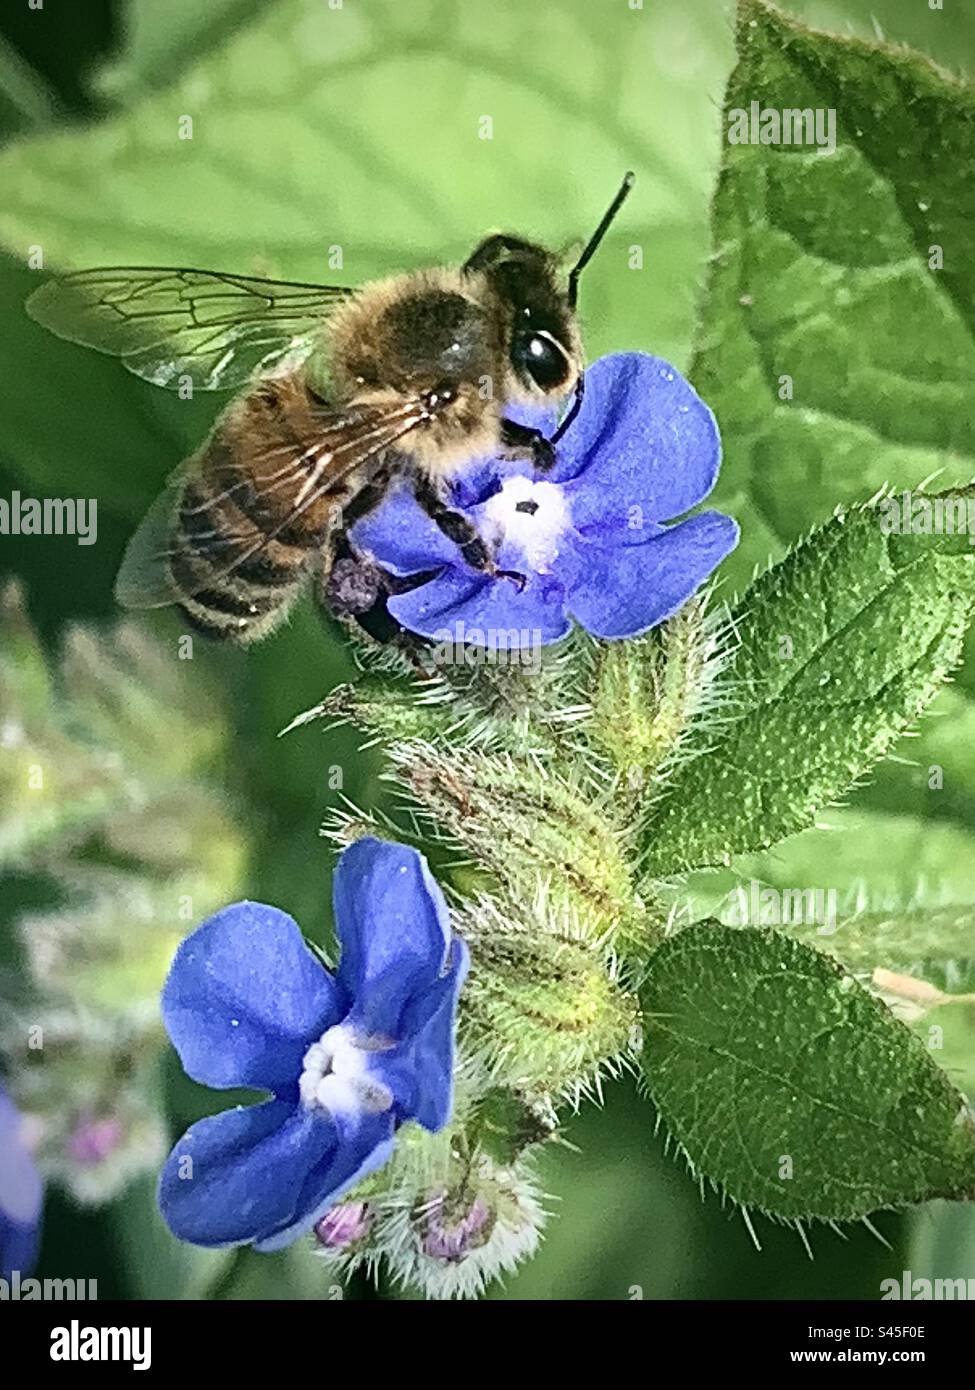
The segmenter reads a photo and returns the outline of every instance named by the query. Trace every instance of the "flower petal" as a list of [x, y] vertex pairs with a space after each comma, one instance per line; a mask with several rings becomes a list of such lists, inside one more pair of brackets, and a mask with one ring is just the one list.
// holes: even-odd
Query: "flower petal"
[[[402, 577], [452, 564], [461, 565], [459, 547], [449, 540], [417, 502], [411, 483], [405, 476], [392, 484], [381, 504], [356, 522], [349, 531], [350, 540], [356, 551], [369, 553], [383, 569]], [[453, 506], [463, 511], [471, 509], [498, 490], [502, 478], [517, 474], [530, 477], [533, 471], [531, 459], [475, 458], [468, 463], [451, 479], [450, 490]], [[530, 403], [512, 403], [506, 412], [507, 418], [538, 430], [547, 437], [554, 433], [558, 416], [549, 407]]]
[[738, 527], [732, 519], [716, 512], [705, 512], [672, 526], [642, 545], [608, 547], [578, 537], [575, 542], [574, 579], [570, 585], [566, 604], [573, 616], [588, 632], [602, 638], [623, 638], [643, 633], [679, 610], [708, 575], [738, 542]]
[[506, 405], [504, 414], [507, 419], [537, 431], [547, 438], [551, 437], [558, 425], [560, 416], [571, 402], [572, 398], [571, 394], [564, 399], [561, 410], [556, 410], [550, 404], [533, 401], [511, 401]]
[[331, 1140], [327, 1118], [304, 1111], [287, 1101], [274, 1100], [254, 1106], [240, 1107], [203, 1119], [192, 1126], [174, 1146], [161, 1173], [158, 1197], [161, 1212], [173, 1235], [199, 1245], [216, 1246], [246, 1242], [293, 1215], [303, 1179]]
[[554, 575], [527, 574], [524, 589], [508, 578], [494, 578], [452, 565], [426, 583], [388, 600], [389, 611], [405, 628], [439, 642], [472, 643], [505, 650], [555, 642], [567, 634], [571, 625], [564, 612], [564, 590]]
[[22, 1117], [4, 1091], [0, 1087], [0, 1278], [9, 1279], [14, 1269], [27, 1276], [36, 1261], [43, 1196], [43, 1184], [38, 1170], [22, 1139]]
[[0, 1278], [9, 1281], [16, 1269], [23, 1278], [31, 1274], [36, 1265], [40, 1243], [40, 1220], [25, 1224], [10, 1221], [0, 1209]]
[[185, 1069], [193, 1078], [215, 1088], [252, 1087], [287, 1093], [296, 1088], [303, 1055], [309, 1043], [341, 1018], [347, 1003], [336, 984], [308, 948], [295, 921], [277, 908], [245, 901], [226, 908], [208, 920], [179, 946], [161, 997], [164, 1022]]
[[381, 504], [354, 524], [349, 533], [350, 542], [357, 551], [369, 553], [382, 568], [398, 576], [405, 576], [440, 567], [458, 560], [460, 552], [419, 505], [407, 480], [401, 478], [392, 486]]
[[454, 1055], [457, 1003], [469, 966], [469, 952], [464, 940], [455, 937], [452, 944], [449, 970], [434, 987], [411, 1006], [404, 1031], [412, 1039], [388, 1054], [379, 1054], [372, 1062], [372, 1072], [389, 1086], [394, 1096], [399, 1120], [413, 1119], [434, 1133], [446, 1125], [452, 1110]]
[[37, 1168], [22, 1139], [23, 1118], [4, 1090], [0, 1086], [0, 1211], [16, 1224], [28, 1224], [38, 1219], [42, 1202], [42, 1182]]
[[338, 1117], [336, 1121], [339, 1137], [339, 1147], [334, 1155], [330, 1155], [310, 1173], [299, 1197], [296, 1219], [289, 1224], [261, 1238], [255, 1245], [261, 1252], [273, 1252], [289, 1244], [302, 1235], [311, 1231], [326, 1212], [365, 1177], [388, 1162], [395, 1148], [393, 1111], [382, 1113]]
[[430, 989], [440, 977], [450, 943], [449, 917], [443, 895], [422, 855], [412, 848], [367, 836], [343, 852], [334, 875], [333, 894], [336, 929], [342, 948], [337, 979], [353, 1002], [348, 1020], [364, 1033], [397, 1042], [403, 1039], [403, 1021], [413, 1000]]
[[392, 1128], [391, 1114], [367, 1117], [372, 1123], [351, 1142], [324, 1110], [306, 1110], [285, 1101], [273, 1100], [260, 1105], [236, 1108], [199, 1121], [177, 1142], [162, 1171], [159, 1190], [160, 1211], [175, 1236], [198, 1245], [213, 1247], [254, 1242], [293, 1226], [312, 1227], [311, 1212], [305, 1198], [309, 1182], [313, 1182], [316, 1194], [326, 1185], [335, 1199], [380, 1144], [388, 1142]]
[[575, 526], [584, 533], [589, 526], [613, 524], [631, 544], [634, 518], [650, 523], [672, 519], [698, 503], [714, 486], [720, 463], [720, 440], [714, 416], [687, 381], [667, 361], [642, 354], [629, 353], [600, 358], [586, 373], [586, 389], [580, 412], [560, 444], [553, 480], [564, 482]]

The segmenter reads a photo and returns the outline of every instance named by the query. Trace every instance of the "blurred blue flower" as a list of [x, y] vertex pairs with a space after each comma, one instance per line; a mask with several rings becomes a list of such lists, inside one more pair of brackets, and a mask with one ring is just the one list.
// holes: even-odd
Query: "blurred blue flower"
[[[481, 633], [480, 645], [515, 646], [556, 641], [568, 633], [572, 619], [599, 638], [623, 638], [643, 633], [676, 612], [737, 543], [739, 529], [731, 518], [707, 511], [668, 527], [661, 524], [688, 511], [710, 493], [720, 465], [720, 440], [714, 416], [689, 384], [666, 361], [631, 352], [601, 358], [586, 373], [583, 406], [558, 445], [553, 470], [539, 474], [527, 463], [497, 460], [478, 461], [453, 484], [453, 504], [468, 515], [493, 551], [498, 568], [525, 577], [523, 588], [510, 577], [475, 571], [420, 507], [405, 479], [393, 488], [381, 506], [358, 521], [350, 533], [355, 548], [398, 578], [433, 572], [424, 582], [388, 598], [389, 611], [403, 627], [429, 638]], [[556, 426], [555, 417], [521, 417], [550, 437]]]
[[344, 851], [334, 875], [334, 914], [342, 952], [337, 973], [330, 974], [306, 945], [294, 920], [276, 908], [247, 902], [228, 907], [204, 923], [178, 950], [162, 996], [163, 1019], [188, 1074], [213, 1088], [254, 1088], [271, 1092], [272, 1099], [200, 1120], [176, 1144], [161, 1175], [159, 1200], [162, 1212], [175, 1236], [208, 1247], [253, 1242], [260, 1250], [276, 1250], [312, 1228], [343, 1193], [390, 1158], [398, 1125], [410, 1119], [435, 1132], [450, 1118], [456, 1003], [469, 961], [465, 945], [450, 933], [446, 905], [423, 857], [413, 849], [369, 838]]
[[38, 1253], [43, 1196], [42, 1180], [24, 1140], [24, 1123], [23, 1118], [0, 1085], [0, 1277], [9, 1281], [15, 1269], [25, 1276], [33, 1269]]

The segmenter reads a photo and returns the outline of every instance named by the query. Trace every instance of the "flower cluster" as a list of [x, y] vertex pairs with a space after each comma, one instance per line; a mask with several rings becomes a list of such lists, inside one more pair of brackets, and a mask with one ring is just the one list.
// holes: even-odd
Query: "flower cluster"
[[[340, 962], [332, 974], [304, 940], [295, 921], [275, 907], [243, 901], [216, 913], [179, 946], [162, 996], [163, 1021], [189, 1075], [214, 1088], [264, 1092], [266, 1098], [201, 1119], [174, 1146], [159, 1182], [160, 1209], [174, 1235], [202, 1246], [249, 1245], [272, 1252], [308, 1234], [332, 1273], [345, 1275], [383, 1259], [390, 1277], [435, 1297], [470, 1296], [535, 1250], [544, 1221], [530, 1150], [553, 1136], [558, 1100], [578, 1094], [638, 1044], [638, 1006], [618, 974], [610, 938], [646, 913], [620, 848], [625, 829], [605, 807], [590, 806], [578, 785], [521, 748], [516, 729], [504, 751], [468, 747], [463, 765], [452, 760], [451, 733], [437, 738], [401, 704], [390, 758], [400, 783], [437, 828], [484, 870], [482, 896], [462, 908], [462, 931], [475, 944], [480, 969], [467, 994], [463, 1100], [453, 1114], [456, 1016], [468, 948], [451, 930], [444, 899], [418, 851], [370, 837], [356, 840], [340, 857], [332, 886]], [[405, 481], [351, 530], [352, 564], [390, 576], [389, 612], [402, 626], [435, 641], [464, 632], [464, 641], [511, 647], [557, 642], [576, 623], [601, 639], [643, 635], [681, 608], [738, 540], [735, 523], [715, 511], [682, 518], [711, 491], [721, 451], [713, 415], [674, 369], [656, 358], [627, 354], [601, 360], [587, 373], [585, 395], [546, 472], [513, 458], [474, 461], [455, 482], [452, 501], [489, 545], [493, 565], [476, 571], [419, 505]], [[628, 700], [651, 710], [655, 658], [635, 643], [641, 675], [624, 674]], [[577, 707], [600, 719], [592, 667], [580, 656]], [[577, 869], [566, 889], [538, 885], [565, 863]], [[604, 700], [617, 677], [604, 665], [598, 675]], [[689, 669], [701, 665], [692, 634], [684, 643]], [[551, 437], [556, 419], [521, 419]], [[483, 718], [497, 718], [488, 691]]]
[[[473, 570], [456, 546], [421, 509], [406, 481], [393, 490], [383, 505], [357, 522], [349, 535], [356, 549], [397, 578], [423, 576], [422, 581], [388, 598], [388, 610], [404, 628], [437, 640], [457, 630], [484, 634], [484, 645], [551, 643], [567, 635], [573, 619], [597, 638], [627, 638], [649, 630], [677, 611], [738, 542], [737, 524], [719, 512], [702, 512], [669, 527], [662, 524], [694, 508], [713, 488], [720, 464], [720, 439], [713, 414], [676, 370], [661, 359], [630, 352], [600, 359], [587, 371], [582, 409], [558, 444], [552, 471], [539, 474], [528, 462], [494, 459], [477, 461], [454, 482], [454, 505], [470, 518], [493, 551], [500, 575]], [[550, 436], [556, 428], [555, 417], [538, 416], [526, 421]]]
[[334, 875], [334, 915], [342, 957], [333, 976], [306, 945], [295, 922], [277, 908], [246, 902], [229, 907], [206, 922], [179, 948], [163, 993], [163, 1019], [188, 1074], [210, 1087], [264, 1089], [272, 1098], [199, 1121], [177, 1143], [162, 1173], [159, 1204], [174, 1234], [204, 1247], [251, 1243], [263, 1250], [277, 1249], [314, 1228], [344, 1193], [391, 1158], [398, 1126], [412, 1119], [433, 1133], [443, 1127], [451, 1114], [455, 1010], [468, 959], [465, 944], [450, 932], [446, 904], [421, 854], [399, 845], [364, 838], [344, 852]]
[[34, 909], [22, 910], [36, 895], [13, 895], [18, 974], [0, 1002], [0, 1071], [10, 1099], [0, 1097], [0, 1263], [24, 1270], [37, 1236], [38, 1189], [66, 1189], [74, 1204], [100, 1206], [113, 1200], [140, 1175], [157, 1173], [171, 1141], [155, 1076], [165, 1040], [159, 1017], [159, 993], [174, 951], [196, 913], [202, 916], [238, 894], [247, 843], [213, 778], [215, 756], [230, 733], [214, 690], [203, 696], [198, 677], [131, 620], [104, 629], [68, 624], [60, 635], [58, 658], [50, 657], [32, 623], [23, 587], [13, 579], [0, 583], [0, 874], [20, 873], [47, 884]]

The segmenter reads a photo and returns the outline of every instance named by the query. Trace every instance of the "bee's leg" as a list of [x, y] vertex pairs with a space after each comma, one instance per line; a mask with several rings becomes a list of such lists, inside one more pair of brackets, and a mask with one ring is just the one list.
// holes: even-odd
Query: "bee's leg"
[[518, 456], [522, 456], [527, 453], [532, 459], [536, 470], [543, 472], [550, 471], [555, 462], [555, 450], [553, 442], [535, 428], [504, 418], [501, 422], [501, 438], [506, 450]]
[[353, 525], [381, 502], [387, 491], [392, 470], [388, 466], [379, 470], [366, 486], [353, 495], [342, 510], [341, 522], [330, 538], [320, 591], [320, 599], [327, 610], [339, 617], [352, 617], [369, 632], [364, 619], [370, 614], [384, 608], [389, 589], [383, 571], [371, 561], [356, 554], [347, 535]]
[[344, 531], [340, 531], [332, 543], [317, 593], [320, 608], [330, 617], [350, 621], [380, 645], [397, 647], [418, 670], [423, 670], [421, 656], [426, 642], [402, 627], [388, 610], [389, 595], [409, 589], [418, 581], [414, 578], [407, 580], [390, 575], [355, 553]]
[[526, 576], [513, 571], [498, 569], [488, 547], [469, 518], [451, 506], [433, 481], [425, 473], [415, 477], [414, 488], [418, 503], [448, 539], [457, 545], [466, 562], [473, 568], [495, 577], [510, 578], [521, 590], [526, 582]]
[[377, 471], [366, 485], [357, 491], [344, 506], [342, 512], [342, 531], [347, 532], [359, 520], [380, 504], [389, 490], [390, 479], [397, 470], [390, 464], [386, 464]]

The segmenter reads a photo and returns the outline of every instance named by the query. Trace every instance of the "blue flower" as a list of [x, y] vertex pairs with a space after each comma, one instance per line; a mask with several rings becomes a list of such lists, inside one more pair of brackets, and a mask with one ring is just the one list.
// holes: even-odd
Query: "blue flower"
[[465, 945], [450, 933], [445, 901], [421, 854], [400, 845], [365, 838], [344, 851], [333, 878], [334, 912], [342, 956], [336, 974], [330, 974], [305, 943], [294, 920], [274, 907], [245, 902], [221, 910], [182, 943], [161, 997], [164, 1022], [188, 1074], [215, 1088], [254, 1088], [272, 1093], [264, 1103], [237, 1107], [197, 1122], [176, 1144], [161, 1175], [159, 1199], [162, 1212], [174, 1235], [205, 1247], [252, 1243], [260, 1250], [276, 1250], [312, 1228], [341, 1195], [390, 1158], [398, 1125], [413, 1119], [432, 1132], [442, 1128], [451, 1114], [454, 1029], [457, 998], [469, 962]]
[[25, 1276], [33, 1269], [38, 1253], [43, 1195], [42, 1180], [24, 1140], [24, 1125], [23, 1118], [0, 1085], [0, 1277], [9, 1281], [15, 1269]]
[[[557, 446], [556, 462], [550, 473], [537, 473], [528, 463], [479, 460], [453, 484], [455, 506], [467, 514], [494, 551], [498, 568], [525, 577], [524, 587], [506, 575], [491, 576], [473, 569], [419, 506], [405, 480], [398, 484], [380, 507], [357, 522], [350, 533], [354, 547], [396, 577], [427, 575], [424, 582], [388, 598], [389, 611], [403, 627], [432, 639], [454, 638], [460, 630], [479, 645], [516, 646], [557, 641], [569, 632], [572, 619], [599, 638], [626, 638], [646, 631], [676, 612], [738, 542], [735, 522], [717, 511], [703, 512], [669, 527], [661, 525], [698, 504], [714, 486], [720, 463], [720, 439], [714, 417], [689, 384], [666, 361], [633, 352], [602, 358], [586, 372], [583, 406]], [[522, 418], [551, 436], [556, 419]]]

